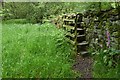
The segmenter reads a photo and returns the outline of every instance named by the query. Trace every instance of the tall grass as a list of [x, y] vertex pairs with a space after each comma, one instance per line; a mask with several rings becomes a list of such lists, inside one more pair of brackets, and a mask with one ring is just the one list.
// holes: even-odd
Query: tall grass
[[32, 77], [37, 78], [56, 78], [71, 77], [75, 77], [77, 76], [75, 72], [71, 69], [72, 64], [71, 61], [72, 61], [71, 56], [71, 47], [64, 39], [64, 31], [60, 29], [55, 28], [54, 25], [47, 23], [40, 26], [41, 25], [23, 24], [16, 24], [10, 23], [12, 24], [3, 24], [3, 28], [2, 32], [3, 34], [2, 53], [3, 51], [2, 58], [2, 69], [3, 69], [2, 73], [2, 77], [5, 78], [28, 78]]

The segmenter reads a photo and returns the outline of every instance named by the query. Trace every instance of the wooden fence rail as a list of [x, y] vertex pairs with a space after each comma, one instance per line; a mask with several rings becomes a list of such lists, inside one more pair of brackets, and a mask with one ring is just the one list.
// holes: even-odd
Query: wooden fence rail
[[82, 18], [83, 18], [82, 14], [78, 13], [80, 14], [76, 14], [66, 15], [66, 14], [62, 17], [63, 19], [63, 26], [64, 30], [66, 30], [67, 31], [66, 36], [68, 38], [66, 38], [68, 41], [69, 42], [74, 46], [74, 49], [76, 53], [84, 55], [88, 53], [87, 51], [87, 47], [88, 43], [86, 40], [85, 32], [84, 25], [83, 27], [84, 22], [82, 22]]

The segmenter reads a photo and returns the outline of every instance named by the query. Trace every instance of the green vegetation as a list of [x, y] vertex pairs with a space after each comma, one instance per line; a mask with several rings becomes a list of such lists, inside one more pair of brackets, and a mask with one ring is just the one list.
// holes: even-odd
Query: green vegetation
[[[5, 78], [33, 78], [31, 77], [38, 78], [63, 78], [78, 77], [79, 74], [72, 69], [72, 67], [74, 63], [74, 58], [73, 56], [77, 53], [74, 53], [73, 48], [73, 46], [68, 43], [65, 38], [65, 31], [62, 29], [57, 29], [55, 25], [53, 24], [52, 23], [56, 23], [58, 18], [59, 23], [60, 16], [63, 14], [80, 13], [85, 14], [86, 12], [86, 18], [84, 16], [84, 20], [89, 24], [83, 27], [89, 32], [86, 32], [86, 37], [89, 43], [90, 43], [89, 48], [89, 53], [92, 54], [92, 58], [94, 58], [93, 72], [93, 77], [96, 78], [119, 78], [120, 76], [120, 21], [120, 3], [118, 2], [63, 2], [28, 2], [30, 3], [22, 2], [1, 2], [2, 8], [0, 8], [0, 18], [2, 18], [2, 28], [0, 28], [1, 31], [2, 29], [2, 47], [2, 61], [2, 77]], [[44, 21], [45, 21], [52, 22], [50, 23], [44, 23]], [[109, 34], [109, 36], [106, 36], [106, 35], [107, 30]], [[107, 11], [114, 9], [111, 13]], [[95, 19], [99, 19], [99, 22], [93, 20]], [[104, 12], [107, 15], [101, 16]], [[115, 13], [115, 16], [112, 16], [112, 13]], [[107, 14], [111, 15], [109, 19]], [[95, 15], [95, 18], [94, 17], [90, 18], [90, 16], [92, 16]], [[115, 18], [119, 20], [114, 20]], [[98, 29], [100, 31], [97, 31], [97, 27]], [[98, 27], [98, 23], [100, 24]], [[108, 46], [105, 45], [108, 44]], [[0, 57], [1, 59], [1, 54]]]
[[96, 78], [120, 78], [120, 73], [119, 75], [120, 71], [119, 69], [120, 67], [120, 63], [119, 65], [120, 59], [119, 61], [120, 56], [119, 55], [120, 51], [118, 51], [112, 48], [111, 48], [107, 50], [102, 50], [94, 52], [94, 54], [96, 54], [94, 57], [93, 73], [93, 76]]
[[12, 23], [19, 24], [27, 24], [29, 22], [25, 19], [9, 19], [11, 20], [6, 20], [1, 23], [5, 24], [3, 23], [8, 24]]
[[64, 31], [60, 29], [59, 31], [54, 25], [48, 23], [41, 25], [35, 24], [37, 25], [27, 24], [17, 24], [11, 23], [13, 24], [3, 24], [3, 46], [2, 65], [3, 63], [2, 69], [3, 67], [2, 76], [4, 78], [27, 78], [31, 77], [38, 78], [38, 77], [45, 78], [47, 77], [50, 78], [74, 77], [76, 76], [74, 72], [71, 69], [72, 64], [73, 60], [71, 58], [71, 47], [64, 39]]
[[43, 19], [47, 19], [56, 17], [56, 16], [68, 13], [76, 13], [80, 12], [83, 13], [88, 10], [98, 10], [98, 11], [102, 9], [108, 9], [114, 7], [115, 7], [115, 3], [113, 2], [114, 3], [102, 2], [103, 3], [99, 2], [100, 3], [94, 2], [89, 2], [91, 3], [87, 2], [28, 2], [30, 3], [22, 2], [9, 2], [5, 3], [1, 3], [1, 4], [3, 8], [0, 12], [0, 17], [1, 15], [4, 16], [3, 20], [16, 19], [27, 19], [29, 22], [34, 23], [42, 23]]

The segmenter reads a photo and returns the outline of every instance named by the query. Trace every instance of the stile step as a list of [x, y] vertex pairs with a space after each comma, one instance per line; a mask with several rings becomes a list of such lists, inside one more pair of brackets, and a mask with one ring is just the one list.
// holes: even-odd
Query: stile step
[[86, 51], [81, 51], [83, 52], [79, 52], [78, 54], [83, 56], [84, 57], [90, 56], [90, 54]]
[[77, 37], [85, 37], [84, 33], [83, 35], [77, 35]]
[[83, 31], [85, 29], [79, 28], [76, 29], [79, 31]]
[[76, 44], [79, 46], [89, 45], [87, 44], [89, 43], [85, 41], [81, 43]]
[[87, 51], [83, 51], [79, 53], [82, 55], [88, 54], [88, 52]]

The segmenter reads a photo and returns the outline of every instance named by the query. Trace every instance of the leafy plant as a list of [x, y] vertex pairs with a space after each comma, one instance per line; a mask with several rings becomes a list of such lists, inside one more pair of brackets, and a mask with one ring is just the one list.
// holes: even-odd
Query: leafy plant
[[119, 69], [118, 65], [119, 67], [120, 51], [118, 50], [116, 50], [112, 48], [109, 48], [111, 49], [97, 51], [94, 53], [96, 54], [94, 57], [95, 62], [94, 60], [93, 73], [94, 77], [105, 78], [114, 78], [112, 77], [117, 78], [119, 74]]

